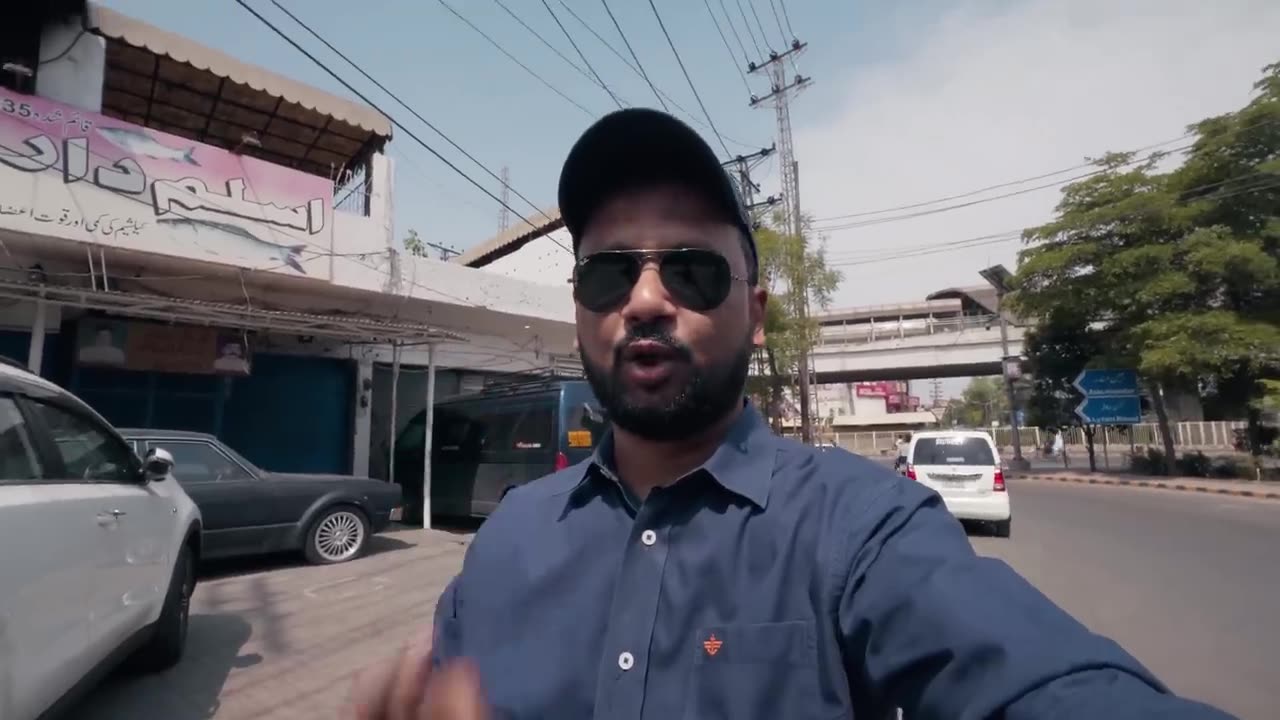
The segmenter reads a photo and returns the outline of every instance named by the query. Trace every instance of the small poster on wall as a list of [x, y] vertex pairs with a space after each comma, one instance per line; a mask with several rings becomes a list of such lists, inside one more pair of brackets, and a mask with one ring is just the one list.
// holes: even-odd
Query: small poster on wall
[[248, 342], [244, 333], [215, 328], [105, 319], [81, 321], [78, 334], [77, 362], [82, 365], [115, 367], [128, 370], [196, 374], [248, 375], [251, 370]]

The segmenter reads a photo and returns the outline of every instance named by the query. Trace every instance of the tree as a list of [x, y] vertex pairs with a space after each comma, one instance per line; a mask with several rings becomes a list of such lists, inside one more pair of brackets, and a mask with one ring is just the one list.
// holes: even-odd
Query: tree
[[403, 242], [406, 251], [415, 256], [422, 257], [427, 257], [427, 249], [425, 243], [420, 237], [416, 230], [410, 228]]
[[1280, 181], [1280, 65], [1271, 65], [1257, 86], [1260, 95], [1241, 111], [1205, 120], [1190, 128], [1198, 136], [1184, 165], [1169, 174], [1155, 171], [1163, 156], [1113, 152], [1094, 161], [1098, 168], [1091, 176], [1065, 187], [1053, 221], [1026, 231], [1011, 303], [1023, 316], [1044, 319], [1069, 309], [1082, 325], [1104, 336], [1110, 360], [1134, 364], [1147, 383], [1158, 418], [1170, 473], [1176, 460], [1164, 398], [1166, 388], [1202, 389], [1207, 384], [1241, 387], [1245, 401], [1261, 393], [1260, 380], [1280, 372]]
[[756, 375], [749, 384], [749, 392], [755, 397], [776, 431], [780, 431], [784, 402], [784, 388], [791, 386], [800, 371], [802, 358], [816, 345], [820, 330], [810, 311], [814, 308], [827, 309], [842, 278], [842, 273], [827, 266], [824, 242], [808, 243], [804, 238], [777, 230], [781, 219], [775, 217], [772, 225], [759, 228], [755, 234], [759, 268], [759, 285], [771, 295], [766, 307], [765, 328], [766, 342], [756, 360]]
[[963, 392], [961, 398], [950, 402], [944, 412], [942, 425], [963, 426], [973, 428], [987, 428], [991, 426], [992, 421], [1005, 422], [1009, 414], [1008, 398], [1002, 379], [998, 377], [973, 378]]
[[1081, 426], [1084, 433], [1091, 471], [1097, 470], [1094, 444], [1096, 426], [1084, 423], [1074, 410], [1081, 401], [1074, 388], [1075, 378], [1086, 368], [1111, 364], [1107, 358], [1105, 337], [1086, 323], [1081, 315], [1068, 308], [1053, 312], [1025, 336], [1024, 346], [1032, 379], [1028, 408], [1033, 424], [1050, 427]]

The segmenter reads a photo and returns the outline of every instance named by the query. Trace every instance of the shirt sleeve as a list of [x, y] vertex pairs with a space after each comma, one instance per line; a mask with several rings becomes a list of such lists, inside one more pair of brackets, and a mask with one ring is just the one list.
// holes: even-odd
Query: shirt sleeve
[[454, 577], [448, 584], [438, 599], [434, 614], [432, 632], [432, 646], [430, 655], [431, 667], [436, 670], [442, 664], [461, 655], [460, 622], [458, 614], [457, 588], [461, 575]]
[[1148, 718], [1215, 719], [1232, 717], [1210, 707], [1173, 696], [1151, 673], [1113, 641], [1091, 633], [1000, 560], [979, 557], [973, 550], [959, 522], [950, 515], [936, 493], [914, 483], [898, 481], [888, 483], [865, 509], [853, 528], [835, 572], [845, 574], [837, 609], [839, 633], [856, 716], [873, 715], [889, 705], [902, 708], [906, 717], [1027, 720], [1078, 720]]

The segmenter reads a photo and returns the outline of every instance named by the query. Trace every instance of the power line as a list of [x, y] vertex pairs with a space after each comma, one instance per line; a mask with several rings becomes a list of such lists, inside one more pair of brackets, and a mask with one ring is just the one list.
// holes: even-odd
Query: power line
[[[844, 230], [890, 223], [953, 211], [1043, 190], [1058, 187], [1109, 172], [1113, 168], [1102, 168], [1065, 179], [975, 200], [893, 216], [851, 222], [832, 226], [825, 226], [818, 228], [824, 230]], [[1149, 161], [1156, 156], [1150, 155], [1134, 159], [1120, 166], [1131, 165]], [[1193, 145], [1183, 145], [1170, 152], [1178, 152], [1190, 149]]]
[[742, 54], [745, 64], [750, 62], [750, 57], [740, 36], [725, 4], [725, 0], [718, 0], [719, 4], [734, 37]]
[[695, 98], [713, 132], [720, 143], [726, 157], [732, 157], [732, 153], [728, 150], [727, 146], [715, 126], [694, 84], [672, 39], [667, 30], [654, 1], [649, 0], [649, 4], [660, 27]]
[[781, 6], [783, 15], [788, 31], [793, 38], [796, 37], [795, 33], [792, 27], [786, 5], [786, 0], [778, 0], [778, 4]]
[[496, 49], [553, 92], [582, 111], [590, 117], [595, 117], [595, 114], [557, 88], [505, 49], [491, 37], [450, 5], [444, 0], [437, 0], [446, 9], [487, 41]]
[[648, 75], [617, 20], [609, 6], [606, 0], [600, 0], [603, 5], [615, 28], [635, 62], [640, 73], [666, 111], [670, 111], [665, 101]]
[[745, 74], [742, 69], [737, 63], [730, 46], [721, 26], [710, 5], [709, 0], [703, 0], [704, 4], [729, 55], [733, 66], [741, 78], [745, 89], [750, 96], [751, 90]]
[[[592, 26], [562, 0], [558, 0], [562, 7], [566, 11], [637, 76], [644, 78], [643, 72], [629, 59], [607, 40]], [[658, 89], [659, 95], [692, 121], [702, 127], [710, 129], [703, 120], [686, 109], [668, 94]], [[722, 135], [726, 140], [742, 147], [754, 149], [758, 146], [734, 138], [727, 135]]]
[[[773, 48], [768, 39], [766, 32], [755, 7], [754, 0], [747, 0], [748, 7], [751, 9], [751, 13], [755, 20], [757, 26], [760, 31], [762, 40], [767, 48], [773, 53]], [[785, 46], [785, 36], [784, 39], [784, 48]]]
[[623, 108], [623, 103], [613, 91], [604, 82], [601, 76], [587, 58], [572, 36], [567, 30], [546, 0], [541, 0], [544, 7], [551, 16], [572, 47], [589, 70], [601, 87], [605, 89], [614, 100], [619, 109]]
[[782, 40], [783, 47], [787, 47], [788, 43], [787, 34], [783, 28], [775, 0], [769, 0], [770, 8], [777, 24]]
[[[855, 257], [840, 259], [828, 264], [833, 267], [850, 267], [876, 264], [1007, 242], [1019, 239], [1029, 228], [1021, 229], [938, 243], [921, 245], [908, 248], [904, 251], [887, 248], [879, 248], [886, 253], [861, 258]], [[1208, 199], [1221, 200], [1257, 192], [1280, 190], [1280, 181], [1273, 181], [1252, 187], [1238, 188], [1209, 196]], [[1186, 190], [1184, 194], [1220, 186], [1235, 181], [1263, 177], [1274, 178], [1270, 173], [1257, 172], [1247, 175], [1207, 184]], [[1101, 206], [1105, 208], [1119, 204], [1118, 201]], [[1126, 217], [1137, 213], [1127, 213]]]
[[[1097, 162], [1090, 161], [1059, 170], [992, 185], [966, 192], [905, 205], [820, 218], [816, 218], [815, 222], [852, 219], [906, 210], [910, 210], [980, 195], [988, 192], [1042, 180], [1067, 173], [1097, 167]], [[1135, 154], [1147, 152], [1183, 141], [1194, 136], [1196, 132], [1189, 132], [1177, 137], [1131, 150], [1127, 154]], [[1267, 119], [1242, 129], [1249, 130], [1275, 123], [1280, 121], [1276, 119]], [[1051, 187], [1089, 176], [1085, 175], [1044, 186], [1040, 189]], [[1136, 159], [1124, 164], [1136, 164], [1154, 158], [1155, 152], [1147, 157]], [[1167, 152], [1177, 152], [1194, 147], [1193, 143]], [[1099, 170], [1089, 174], [1104, 172]]]
[[[988, 192], [1046, 179], [1067, 173], [1081, 170], [1097, 166], [1092, 161], [1046, 173], [991, 185], [962, 193], [942, 197], [893, 207], [818, 218], [816, 222], [851, 219], [920, 208], [984, 194]], [[1188, 133], [1177, 138], [1141, 148], [1131, 152], [1144, 152], [1187, 139], [1192, 134]]]
[[[504, 193], [509, 186], [504, 178], [495, 173], [454, 141], [446, 134], [405, 102], [396, 94], [372, 76], [357, 63], [331, 43], [277, 0], [271, 0], [272, 4], [326, 47], [411, 114], [492, 178], [500, 183]], [[549, 221], [552, 219], [537, 205], [513, 188], [509, 188], [516, 196]], [[499, 198], [500, 205], [511, 212], [516, 212], [508, 206], [506, 198]]]
[[761, 47], [750, 24], [750, 21], [743, 7], [741, 0], [735, 0], [740, 13], [742, 17], [743, 23], [756, 50], [758, 56], [766, 56], [765, 51]]
[[[244, 0], [235, 0], [238, 4], [342, 85], [349, 91], [361, 99], [365, 104], [386, 117], [398, 128], [461, 177], [499, 204], [503, 204], [501, 199], [424, 141], [419, 136], [388, 113], [334, 71], [252, 7]], [[537, 227], [521, 214], [508, 206], [512, 213], [531, 227]]]
[[620, 109], [622, 104], [610, 89], [597, 75], [590, 74], [566, 56], [506, 5], [502, 0], [493, 0], [497, 5], [535, 38], [567, 64], [588, 80], [604, 89], [611, 97]]

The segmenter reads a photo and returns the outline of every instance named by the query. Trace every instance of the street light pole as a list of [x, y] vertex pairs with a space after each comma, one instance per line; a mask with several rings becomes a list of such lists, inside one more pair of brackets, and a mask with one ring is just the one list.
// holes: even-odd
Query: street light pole
[[1019, 359], [1010, 357], [1008, 342], [1008, 323], [1003, 311], [1003, 302], [1004, 294], [1003, 290], [997, 289], [997, 312], [999, 316], [999, 322], [1002, 358], [1002, 371], [1009, 403], [1011, 429], [1014, 452], [1011, 467], [1021, 470], [1029, 469], [1029, 463], [1023, 458], [1021, 443], [1013, 375], [1011, 371], [1011, 361], [1015, 362]]
[[1014, 456], [1010, 463], [1010, 468], [1024, 471], [1030, 469], [1030, 463], [1023, 457], [1017, 411], [1014, 381], [1019, 369], [1019, 358], [1010, 356], [1008, 341], [1008, 322], [1003, 309], [1004, 297], [1010, 289], [1012, 275], [1002, 264], [983, 269], [979, 274], [996, 290], [996, 311], [999, 323], [1001, 346], [1001, 369], [1009, 402], [1011, 431], [1014, 450]]

